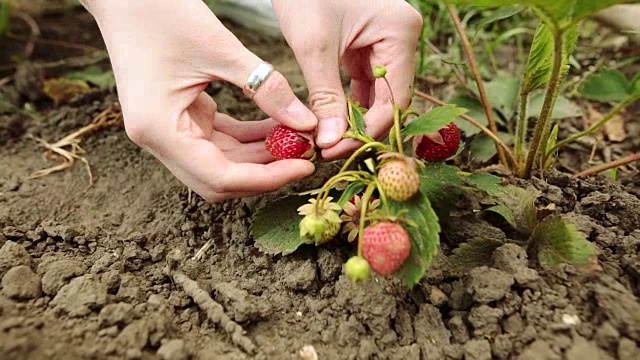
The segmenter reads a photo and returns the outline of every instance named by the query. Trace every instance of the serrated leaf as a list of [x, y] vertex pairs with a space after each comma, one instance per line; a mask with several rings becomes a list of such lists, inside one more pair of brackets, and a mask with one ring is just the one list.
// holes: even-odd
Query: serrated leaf
[[550, 23], [556, 24], [560, 28], [566, 28], [585, 18], [590, 16], [603, 9], [613, 5], [629, 2], [629, 0], [447, 0], [444, 2], [455, 4], [484, 6], [488, 7], [509, 6], [519, 4], [527, 5], [533, 9], [543, 18]]
[[437, 163], [426, 163], [424, 167], [419, 168], [421, 187], [421, 191], [430, 201], [434, 209], [439, 216], [446, 216], [455, 205], [457, 199], [461, 194], [462, 188], [465, 184], [462, 177], [459, 174], [459, 168], [439, 162]]
[[515, 5], [513, 6], [508, 6], [499, 8], [491, 13], [490, 15], [485, 17], [479, 22], [477, 26], [478, 30], [476, 31], [476, 35], [483, 28], [495, 22], [509, 18], [521, 12], [526, 8], [520, 5]]
[[255, 246], [264, 253], [274, 255], [278, 254], [287, 255], [292, 253], [299, 247], [305, 243], [304, 239], [300, 236], [299, 225], [302, 218], [297, 212], [297, 208], [309, 202], [309, 197], [305, 196], [289, 196], [268, 203], [257, 211], [253, 220], [250, 230], [255, 242]]
[[405, 126], [402, 131], [402, 136], [417, 136], [436, 132], [448, 124], [455, 121], [458, 116], [467, 112], [467, 109], [457, 107], [456, 105], [448, 105], [437, 107], [414, 119]]
[[112, 71], [110, 70], [104, 71], [96, 66], [90, 66], [80, 71], [70, 72], [63, 76], [68, 79], [77, 80], [82, 80], [95, 85], [102, 89], [104, 89], [115, 85], [115, 79]]
[[402, 209], [408, 210], [408, 218], [414, 222], [417, 226], [416, 227], [404, 225], [411, 238], [412, 247], [410, 256], [405, 262], [399, 272], [408, 287], [412, 287], [420, 282], [438, 250], [440, 242], [440, 236], [439, 234], [441, 230], [438, 217], [433, 209], [429, 200], [424, 194], [419, 193], [407, 202], [399, 203], [389, 201], [390, 208], [395, 211]]
[[536, 89], [543, 88], [549, 81], [551, 70], [551, 64], [553, 53], [553, 36], [547, 25], [541, 22], [537, 27], [533, 38], [531, 47], [529, 52], [523, 84], [523, 93], [527, 94]]
[[[553, 111], [551, 115], [551, 119], [562, 119], [582, 116], [582, 109], [575, 103], [563, 96], [558, 96], [555, 103]], [[544, 101], [545, 92], [537, 91], [532, 93], [527, 104], [527, 117], [538, 117], [541, 111]]]
[[513, 225], [516, 230], [527, 234], [531, 233], [536, 225], [536, 215], [535, 200], [538, 195], [538, 191], [523, 189], [513, 185], [503, 184], [502, 179], [494, 175], [482, 173], [477, 173], [466, 177], [467, 183], [484, 192], [492, 198], [499, 205], [504, 206], [490, 210], [504, 217], [507, 222]]
[[[481, 124], [488, 127], [488, 120], [485, 112], [479, 100], [469, 95], [458, 95], [448, 101], [449, 103], [468, 110], [467, 116], [468, 115], [476, 120]], [[461, 132], [468, 136], [472, 136], [481, 132], [481, 130], [466, 120], [458, 117], [455, 122]], [[497, 113], [494, 112], [494, 118], [498, 117]]]
[[[472, 160], [478, 163], [484, 163], [488, 161], [496, 155], [497, 151], [495, 143], [492, 139], [485, 135], [481, 134], [473, 139], [470, 145], [470, 151]], [[511, 143], [513, 140], [513, 135], [509, 133], [502, 132], [498, 132], [498, 136], [501, 140], [507, 144]]]
[[483, 266], [489, 266], [492, 262], [492, 256], [496, 249], [505, 244], [501, 241], [489, 238], [474, 238], [469, 241], [461, 244], [453, 250], [451, 255], [447, 259], [453, 268], [459, 271], [467, 271], [473, 268]]
[[[520, 88], [520, 81], [516, 76], [500, 75], [494, 78], [490, 81], [484, 83], [484, 85], [487, 95], [488, 100], [493, 109], [501, 113], [505, 119], [511, 119], [514, 115]], [[479, 94], [477, 87], [474, 82], [470, 86], [474, 93]], [[494, 116], [495, 121], [500, 123], [500, 118]]]
[[589, 99], [603, 102], [614, 101], [622, 101], [631, 95], [633, 91], [633, 86], [625, 76], [624, 74], [617, 70], [609, 69], [604, 69], [589, 75], [583, 80], [578, 88], [579, 93], [583, 96]]
[[585, 266], [590, 264], [591, 257], [595, 254], [593, 246], [580, 231], [578, 231], [575, 225], [568, 222], [558, 215], [553, 215], [547, 217], [541, 221], [532, 234], [531, 241], [537, 251], [538, 260], [541, 264], [553, 266], [563, 263], [567, 263], [579, 266]]
[[510, 225], [515, 228], [517, 227], [516, 219], [515, 219], [513, 211], [505, 205], [503, 204], [498, 204], [500, 205], [495, 205], [485, 210], [487, 212], [491, 212], [495, 213], [499, 215]]
[[337, 202], [337, 204], [341, 207], [342, 207], [357, 194], [364, 190], [365, 186], [365, 185], [359, 182], [352, 182], [345, 188]]

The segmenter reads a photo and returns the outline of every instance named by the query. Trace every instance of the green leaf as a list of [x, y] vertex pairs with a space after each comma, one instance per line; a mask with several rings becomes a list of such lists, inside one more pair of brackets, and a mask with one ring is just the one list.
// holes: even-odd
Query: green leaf
[[361, 135], [365, 135], [366, 127], [363, 114], [366, 112], [366, 109], [360, 106], [358, 102], [351, 102], [350, 111], [351, 109], [351, 114], [353, 122], [353, 125], [351, 130]]
[[102, 89], [104, 89], [115, 85], [115, 79], [112, 70], [104, 71], [96, 66], [90, 66], [82, 70], [74, 72], [67, 73], [64, 77], [69, 79], [86, 81], [95, 85]]
[[[468, 110], [467, 116], [468, 115], [476, 120], [481, 124], [488, 127], [488, 120], [481, 104], [478, 99], [469, 95], [459, 95], [449, 100], [449, 103]], [[481, 132], [481, 130], [466, 120], [458, 117], [455, 122], [461, 132], [468, 136], [472, 136]], [[494, 117], [498, 116], [494, 111]]]
[[456, 105], [448, 105], [437, 107], [416, 118], [410, 122], [403, 128], [402, 133], [403, 136], [417, 136], [436, 132], [448, 124], [455, 121], [458, 116], [467, 112], [467, 109], [457, 107]]
[[[470, 151], [472, 160], [478, 163], [484, 163], [488, 161], [492, 158], [497, 154], [497, 150], [494, 141], [483, 133], [473, 139], [470, 146]], [[498, 132], [498, 137], [504, 142], [508, 144], [513, 141], [513, 135], [509, 133], [502, 132]]]
[[451, 255], [447, 259], [453, 268], [458, 271], [467, 271], [473, 268], [483, 266], [488, 266], [492, 264], [492, 256], [496, 249], [505, 244], [501, 241], [489, 238], [473, 238], [467, 242], [461, 244], [453, 250]]
[[[561, 119], [582, 116], [582, 109], [575, 103], [563, 96], [558, 96], [555, 103], [553, 111], [551, 115], [551, 119]], [[527, 117], [538, 117], [541, 111], [544, 101], [545, 92], [537, 91], [532, 93], [527, 104]]]
[[461, 196], [462, 188], [465, 184], [462, 177], [459, 174], [460, 170], [456, 167], [439, 162], [437, 163], [426, 163], [424, 167], [419, 167], [421, 191], [430, 201], [434, 209], [439, 216], [446, 216], [455, 206], [456, 200]]
[[[490, 81], [484, 83], [485, 90], [487, 94], [487, 98], [493, 109], [501, 113], [505, 119], [511, 119], [514, 115], [520, 88], [520, 81], [517, 77], [505, 75], [498, 75]], [[474, 82], [470, 87], [479, 98], [479, 93]], [[500, 123], [500, 118], [494, 116], [495, 121]]]
[[550, 77], [553, 52], [553, 36], [547, 25], [541, 22], [536, 29], [528, 57], [523, 84], [523, 93], [527, 94], [536, 89], [543, 88], [548, 82]]
[[567, 263], [579, 266], [585, 266], [589, 264], [592, 257], [595, 253], [593, 246], [575, 226], [565, 220], [561, 216], [553, 215], [545, 218], [535, 229], [531, 237], [531, 241], [537, 251], [538, 260], [541, 264], [554, 266], [560, 263]]
[[500, 206], [487, 209], [486, 211], [491, 211], [500, 215], [517, 230], [523, 233], [531, 233], [536, 225], [536, 215], [535, 200], [538, 195], [538, 191], [523, 189], [513, 185], [505, 185], [500, 177], [484, 173], [476, 173], [466, 177], [467, 183], [490, 196]]
[[[557, 143], [557, 140], [559, 128], [558, 124], [555, 124], [553, 128], [546, 146], [545, 154], [549, 152]], [[552, 154], [554, 155], [549, 156], [544, 165], [544, 169], [546, 170], [550, 168], [553, 163], [555, 154]]]
[[399, 203], [389, 201], [390, 208], [395, 211], [402, 209], [408, 210], [408, 216], [417, 226], [405, 226], [411, 238], [412, 247], [410, 256], [405, 262], [399, 272], [408, 287], [412, 287], [419, 283], [425, 272], [429, 267], [434, 257], [438, 250], [440, 242], [440, 227], [438, 218], [430, 203], [429, 199], [424, 194], [420, 193], [407, 202]]
[[615, 101], [622, 101], [631, 95], [633, 91], [633, 86], [625, 76], [624, 74], [617, 70], [609, 69], [604, 69], [589, 75], [583, 80], [578, 88], [579, 93], [583, 96], [589, 99], [602, 102]]
[[337, 202], [337, 204], [341, 207], [342, 207], [354, 197], [354, 195], [355, 195], [364, 190], [365, 186], [363, 183], [359, 182], [350, 182], [342, 193], [341, 196]]
[[632, 85], [631, 86], [633, 95], [640, 96], [640, 73], [638, 73], [632, 81]]
[[302, 218], [298, 213], [297, 209], [304, 204], [308, 203], [309, 197], [303, 196], [289, 196], [275, 201], [271, 201], [256, 212], [250, 231], [255, 241], [255, 246], [264, 253], [274, 255], [278, 254], [287, 255], [292, 253], [299, 247], [305, 243], [304, 239], [300, 236], [299, 225]]
[[480, 30], [485, 27], [498, 21], [506, 19], [512, 17], [525, 9], [523, 6], [517, 5], [512, 6], [503, 7], [496, 10], [491, 13], [491, 15], [484, 17], [477, 25], [477, 27], [476, 36]]
[[3, 1], [1, 2], [0, 3], [0, 35], [5, 35], [8, 33], [10, 26], [10, 9], [9, 2], [7, 1]]
[[550, 23], [556, 24], [560, 29], [565, 29], [580, 20], [590, 16], [603, 9], [613, 5], [629, 2], [629, 0], [446, 0], [445, 2], [455, 4], [485, 6], [489, 7], [510, 6], [517, 4], [527, 5], [536, 11], [536, 13]]

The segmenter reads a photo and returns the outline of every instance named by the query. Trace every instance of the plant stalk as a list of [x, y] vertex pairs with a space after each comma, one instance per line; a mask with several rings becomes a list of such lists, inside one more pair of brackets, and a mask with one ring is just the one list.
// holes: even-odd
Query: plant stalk
[[519, 171], [524, 165], [524, 146], [526, 139], [527, 128], [528, 126], [527, 111], [528, 93], [521, 92], [520, 96], [519, 113], [519, 117], [518, 122], [516, 127], [515, 146], [515, 158], [517, 162], [517, 170]]
[[[492, 133], [497, 135], [498, 132], [496, 123], [493, 117], [493, 112], [486, 93], [479, 69], [478, 69], [470, 42], [462, 26], [461, 21], [455, 9], [452, 5], [448, 4], [446, 6], [461, 40], [465, 54], [467, 58], [476, 83], [478, 88], [480, 99], [488, 121], [489, 127]], [[496, 149], [501, 163], [506, 167], [509, 165], [504, 152], [502, 148], [496, 143]]]
[[374, 190], [376, 189], [376, 185], [374, 183], [370, 183], [367, 187], [365, 191], [361, 200], [360, 219], [359, 223], [358, 242], [358, 256], [362, 258], [362, 244], [364, 228], [369, 202]]
[[561, 147], [582, 137], [592, 134], [601, 127], [611, 120], [617, 114], [621, 111], [627, 106], [640, 98], [640, 96], [634, 96], [626, 99], [617, 105], [607, 113], [604, 117], [587, 129], [579, 133], [575, 134], [568, 138], [558, 143], [547, 152], [544, 157], [544, 162], [557, 150]]
[[[489, 129], [481, 124], [473, 118], [465, 114], [462, 114], [461, 117], [475, 126], [481, 130], [485, 134], [489, 137], [499, 146], [503, 149], [506, 156], [513, 166], [517, 166], [516, 160], [510, 148], [495, 134]], [[446, 105], [444, 102], [427, 94], [417, 90], [414, 93], [418, 96], [428, 101], [437, 105], [442, 106]]]
[[635, 161], [640, 161], [640, 153], [637, 153], [630, 155], [620, 159], [603, 164], [599, 165], [593, 167], [583, 171], [575, 175], [574, 174], [574, 178], [590, 176], [607, 170], [628, 164]]
[[381, 150], [386, 150], [388, 146], [383, 143], [379, 142], [371, 142], [362, 146], [351, 155], [350, 157], [344, 164], [340, 170], [340, 173], [344, 172], [357, 158], [359, 156], [366, 151], [371, 148], [377, 148]]
[[550, 119], [558, 95], [561, 76], [561, 71], [563, 56], [563, 38], [562, 34], [556, 30], [553, 33], [554, 49], [552, 70], [546, 92], [541, 112], [535, 129], [534, 136], [531, 142], [529, 151], [527, 155], [525, 168], [519, 174], [519, 176], [527, 179], [531, 177], [532, 169], [538, 154], [543, 153], [546, 146], [546, 142], [542, 135], [550, 133], [551, 123]]

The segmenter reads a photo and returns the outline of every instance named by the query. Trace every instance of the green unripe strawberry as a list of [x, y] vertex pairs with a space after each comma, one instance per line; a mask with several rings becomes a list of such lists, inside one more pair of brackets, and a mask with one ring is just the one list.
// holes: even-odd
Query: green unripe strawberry
[[374, 65], [373, 71], [374, 77], [378, 78], [382, 78], [386, 76], [387, 70], [385, 66], [380, 65], [376, 65], [375, 67]]
[[317, 206], [317, 199], [310, 199], [310, 203], [301, 206], [298, 210], [299, 214], [304, 216], [299, 225], [300, 236], [303, 237], [306, 243], [320, 245], [332, 240], [339, 232], [342, 221], [337, 213], [342, 209], [337, 203], [331, 202], [332, 198], [328, 197], [322, 206]]
[[368, 278], [370, 269], [369, 263], [363, 258], [358, 256], [354, 256], [349, 259], [345, 264], [345, 274], [353, 283], [366, 280]]

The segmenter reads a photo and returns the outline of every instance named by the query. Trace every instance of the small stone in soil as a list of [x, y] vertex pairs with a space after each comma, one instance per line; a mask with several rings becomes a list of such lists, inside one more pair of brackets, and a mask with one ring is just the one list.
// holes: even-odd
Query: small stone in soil
[[472, 340], [468, 342], [464, 345], [464, 350], [465, 360], [491, 360], [491, 346], [488, 340], [481, 339], [479, 340]]
[[12, 299], [19, 300], [25, 300], [37, 298], [42, 295], [41, 285], [41, 281], [38, 275], [34, 273], [29, 266], [22, 265], [11, 268], [2, 278], [2, 287], [5, 295]]

